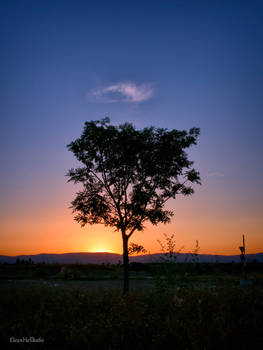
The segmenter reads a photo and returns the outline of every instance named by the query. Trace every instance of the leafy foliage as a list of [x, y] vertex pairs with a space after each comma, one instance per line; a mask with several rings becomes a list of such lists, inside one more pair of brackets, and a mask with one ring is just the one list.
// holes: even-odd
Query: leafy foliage
[[129, 255], [137, 254], [141, 253], [145, 253], [147, 252], [145, 248], [141, 245], [136, 244], [131, 242], [129, 246], [128, 253], [129, 251]]
[[76, 214], [75, 218], [81, 225], [102, 223], [107, 226], [115, 227], [129, 238], [135, 230], [143, 230], [145, 221], [149, 221], [155, 225], [161, 222], [168, 223], [173, 215], [171, 211], [163, 209], [165, 204], [170, 198], [174, 198], [179, 194], [190, 196], [194, 191], [190, 184], [200, 183], [199, 173], [192, 167], [193, 163], [188, 158], [184, 150], [197, 143], [199, 128], [193, 128], [188, 131], [190, 132], [149, 127], [137, 131], [132, 124], [126, 123], [116, 126], [110, 125], [109, 117], [98, 121], [92, 121], [86, 122], [81, 137], [70, 143], [67, 147], [84, 166], [73, 169], [70, 169], [67, 175], [69, 180], [83, 185], [83, 189], [78, 192], [72, 203], [72, 209]]

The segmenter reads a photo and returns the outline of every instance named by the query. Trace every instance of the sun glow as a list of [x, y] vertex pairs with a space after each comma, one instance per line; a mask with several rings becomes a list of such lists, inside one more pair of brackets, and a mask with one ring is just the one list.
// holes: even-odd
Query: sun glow
[[110, 252], [110, 251], [107, 247], [103, 246], [96, 246], [91, 248], [87, 251], [96, 253], [103, 252]]

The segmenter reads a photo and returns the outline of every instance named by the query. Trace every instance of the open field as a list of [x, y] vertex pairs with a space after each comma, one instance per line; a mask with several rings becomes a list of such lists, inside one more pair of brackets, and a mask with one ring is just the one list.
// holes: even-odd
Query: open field
[[[34, 285], [43, 285], [47, 284], [59, 286], [76, 286], [86, 288], [92, 288], [98, 286], [109, 288], [122, 287], [123, 270], [121, 265], [107, 264], [62, 264], [44, 264], [40, 263], [36, 264], [26, 262], [18, 264], [0, 264], [0, 288], [4, 288], [15, 285], [20, 288], [29, 284]], [[243, 277], [243, 268], [241, 264], [223, 263], [150, 263], [146, 264], [138, 263], [130, 263], [130, 276], [131, 286], [136, 289], [144, 286], [149, 287], [153, 287], [159, 284], [166, 284], [184, 287], [196, 286], [238, 286], [240, 281]], [[263, 263], [256, 262], [247, 264], [247, 277], [252, 281], [254, 286], [263, 286]]]
[[[64, 286], [58, 288], [48, 284], [30, 285], [20, 288], [14, 287], [0, 290], [0, 331], [1, 343], [4, 349], [13, 348], [29, 349], [36, 348], [46, 349], [61, 348], [65, 349], [85, 346], [89, 349], [142, 349], [159, 349], [173, 343], [173, 348], [180, 349], [245, 349], [250, 348], [253, 339], [253, 349], [261, 348], [262, 343], [263, 316], [263, 288], [254, 286], [249, 288], [233, 287], [194, 288], [176, 287], [168, 289], [162, 289], [155, 288], [144, 293], [137, 289], [130, 292], [128, 296], [123, 296], [120, 289], [82, 288], [76, 284], [71, 284], [71, 289]], [[18, 339], [28, 338], [43, 339], [44, 343], [27, 343], [15, 344], [9, 342], [11, 337]]]
[[[85, 346], [89, 349], [157, 349], [172, 343], [176, 349], [249, 349], [253, 340], [255, 348], [259, 348], [262, 343], [263, 316], [263, 276], [261, 263], [248, 267], [248, 276], [254, 284], [245, 289], [239, 286], [242, 270], [240, 265], [205, 265], [201, 266], [179, 264], [154, 266], [137, 264], [131, 266], [131, 292], [125, 297], [122, 293], [122, 266], [80, 265], [63, 266], [39, 264], [0, 265], [0, 337], [5, 349], [18, 347], [24, 349], [38, 348], [45, 349]], [[24, 340], [23, 344], [9, 343], [11, 337]], [[37, 344], [26, 342], [31, 337], [45, 341]], [[35, 274], [41, 268], [42, 277], [37, 279]]]
[[[19, 279], [37, 279], [41, 278], [52, 279], [83, 279], [87, 280], [98, 279], [117, 279], [122, 277], [122, 265], [114, 264], [60, 264], [56, 263], [52, 264], [39, 263], [35, 263], [28, 261], [23, 261], [16, 264], [8, 264], [4, 263], [0, 264], [0, 279], [6, 279], [10, 278]], [[144, 278], [145, 275], [152, 276], [169, 272], [177, 276], [218, 275], [241, 276], [243, 267], [240, 263], [163, 263], [148, 263], [130, 262], [130, 274], [132, 278], [136, 276], [136, 279]], [[247, 272], [252, 274], [257, 273], [263, 273], [263, 263], [255, 261], [247, 264]]]

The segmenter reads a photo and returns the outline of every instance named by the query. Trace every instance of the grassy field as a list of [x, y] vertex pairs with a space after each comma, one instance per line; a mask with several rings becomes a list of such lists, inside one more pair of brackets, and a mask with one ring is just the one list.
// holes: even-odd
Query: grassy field
[[[4, 349], [14, 348], [31, 349], [55, 349], [59, 348], [68, 349], [82, 347], [89, 349], [159, 349], [163, 347], [179, 349], [252, 349], [260, 349], [262, 344], [263, 316], [263, 276], [261, 265], [251, 266], [248, 276], [253, 282], [252, 286], [245, 288], [239, 286], [241, 268], [231, 266], [201, 266], [201, 270], [195, 266], [133, 266], [131, 272], [133, 277], [131, 284], [135, 286], [127, 296], [122, 296], [121, 266], [42, 266], [46, 271], [46, 277], [37, 278], [29, 274], [37, 268], [28, 265], [16, 267], [8, 265], [0, 267], [1, 278], [0, 285], [0, 338]], [[28, 338], [43, 339], [43, 343], [29, 343], [25, 341], [20, 343], [9, 343], [12, 337], [16, 339]], [[71, 275], [62, 276], [63, 268], [79, 271], [83, 279], [77, 279]], [[119, 279], [113, 279], [110, 274], [106, 275], [105, 271], [120, 272]], [[93, 269], [93, 280], [84, 276]], [[107, 283], [113, 287], [108, 289]], [[23, 276], [22, 271], [28, 271]], [[24, 285], [19, 287], [19, 282]]]
[[[81, 281], [104, 280], [115, 280], [122, 279], [123, 271], [121, 265], [105, 264], [98, 265], [94, 264], [48, 264], [40, 263], [34, 264], [27, 261], [17, 264], [0, 264], [0, 280], [17, 280], [21, 279], [32, 280], [76, 280]], [[228, 279], [234, 279], [239, 280], [242, 276], [242, 264], [222, 263], [150, 263], [146, 264], [138, 263], [130, 263], [130, 279], [155, 279], [161, 276], [171, 277], [179, 281], [186, 280], [188, 283], [190, 280], [211, 279], [218, 278], [223, 280]], [[248, 277], [254, 279], [263, 274], [263, 263], [254, 262], [247, 264], [247, 269]]]

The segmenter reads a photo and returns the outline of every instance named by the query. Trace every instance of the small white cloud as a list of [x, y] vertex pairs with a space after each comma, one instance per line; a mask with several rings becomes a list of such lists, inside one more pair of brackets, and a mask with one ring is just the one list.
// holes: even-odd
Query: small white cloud
[[224, 177], [224, 174], [219, 172], [212, 172], [208, 174], [208, 177]]
[[133, 103], [146, 101], [153, 96], [154, 91], [151, 85], [147, 84], [136, 85], [135, 83], [129, 82], [121, 82], [116, 84], [108, 86], [104, 88], [98, 89], [91, 92], [90, 96], [105, 102], [133, 102]]

